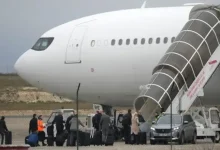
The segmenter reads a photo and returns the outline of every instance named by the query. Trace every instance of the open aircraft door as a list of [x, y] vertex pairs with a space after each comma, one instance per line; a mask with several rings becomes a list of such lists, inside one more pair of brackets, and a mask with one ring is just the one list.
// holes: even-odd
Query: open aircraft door
[[85, 26], [79, 26], [75, 27], [72, 33], [67, 46], [65, 58], [65, 64], [70, 64], [81, 63], [81, 50], [84, 37], [85, 34], [87, 30], [87, 27]]

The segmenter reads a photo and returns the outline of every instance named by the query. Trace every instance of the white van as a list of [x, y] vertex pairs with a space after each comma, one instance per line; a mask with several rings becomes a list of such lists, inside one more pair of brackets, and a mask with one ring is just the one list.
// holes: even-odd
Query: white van
[[[46, 126], [44, 130], [46, 137], [48, 136], [47, 133], [47, 127], [52, 125], [52, 123], [56, 115], [58, 115], [61, 111], [63, 114], [63, 119], [66, 123], [67, 118], [71, 115], [71, 112], [77, 112], [73, 109], [56, 109], [58, 110], [53, 110], [45, 125]], [[56, 137], [56, 125], [54, 125], [54, 137]], [[64, 127], [65, 129], [65, 124]]]

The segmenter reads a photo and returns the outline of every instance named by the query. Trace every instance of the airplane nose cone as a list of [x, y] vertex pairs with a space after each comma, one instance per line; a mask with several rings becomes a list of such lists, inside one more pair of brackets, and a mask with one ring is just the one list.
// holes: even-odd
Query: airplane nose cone
[[42, 70], [41, 69], [42, 67], [40, 62], [43, 60], [38, 58], [42, 58], [42, 55], [33, 51], [34, 50], [29, 50], [27, 51], [19, 57], [15, 64], [14, 63], [14, 68], [17, 74], [24, 80], [30, 84], [36, 86], [38, 85], [38, 83], [43, 75], [41, 73]]
[[31, 51], [26, 51], [25, 53], [20, 56], [14, 65], [14, 68], [17, 74], [22, 78], [27, 81], [28, 79], [29, 81], [29, 79], [32, 74], [33, 70], [32, 71], [33, 61], [32, 62], [33, 58], [31, 54]]
[[21, 56], [20, 56], [14, 65], [14, 68], [18, 75], [21, 75], [21, 73], [24, 67], [25, 62], [24, 61], [24, 54]]

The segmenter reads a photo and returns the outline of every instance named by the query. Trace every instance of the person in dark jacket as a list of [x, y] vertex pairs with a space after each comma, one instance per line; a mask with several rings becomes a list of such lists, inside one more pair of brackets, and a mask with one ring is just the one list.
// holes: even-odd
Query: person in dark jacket
[[29, 125], [29, 134], [37, 131], [38, 129], [38, 121], [36, 115], [37, 114], [33, 114], [33, 118], [30, 120]]
[[0, 133], [2, 137], [1, 145], [2, 144], [3, 144], [5, 133], [9, 131], [8, 130], [5, 120], [5, 118], [6, 117], [2, 116], [0, 122]]
[[59, 135], [63, 133], [64, 129], [64, 123], [65, 123], [63, 119], [63, 115], [61, 111], [54, 119], [52, 123], [52, 124], [56, 124], [57, 135]]
[[123, 117], [122, 123], [124, 131], [124, 136], [125, 144], [129, 144], [130, 143], [130, 139], [131, 127], [131, 120], [132, 118], [131, 109], [129, 109], [127, 115], [126, 113]]
[[7, 132], [8, 130], [5, 120], [5, 118], [6, 117], [2, 116], [0, 122], [0, 132]]
[[92, 119], [94, 129], [95, 128], [98, 132], [100, 130], [100, 126], [99, 126], [102, 115], [98, 110], [95, 115]]

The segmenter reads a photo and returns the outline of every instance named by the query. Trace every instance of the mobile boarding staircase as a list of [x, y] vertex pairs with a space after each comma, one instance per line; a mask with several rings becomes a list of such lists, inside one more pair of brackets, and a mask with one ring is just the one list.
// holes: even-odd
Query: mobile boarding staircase
[[220, 61], [220, 6], [198, 5], [193, 7], [189, 15], [189, 21], [185, 25], [167, 51], [160, 61], [158, 65], [154, 68], [152, 77], [149, 84], [142, 86], [142, 90], [139, 96], [135, 99], [134, 104], [135, 110], [140, 111], [145, 119], [146, 120], [151, 121], [154, 117], [155, 112], [160, 112], [162, 107], [164, 111], [169, 112], [171, 104], [172, 102], [172, 113], [179, 113], [179, 110], [187, 112], [191, 106], [198, 96], [199, 92], [206, 84], [219, 65]]

